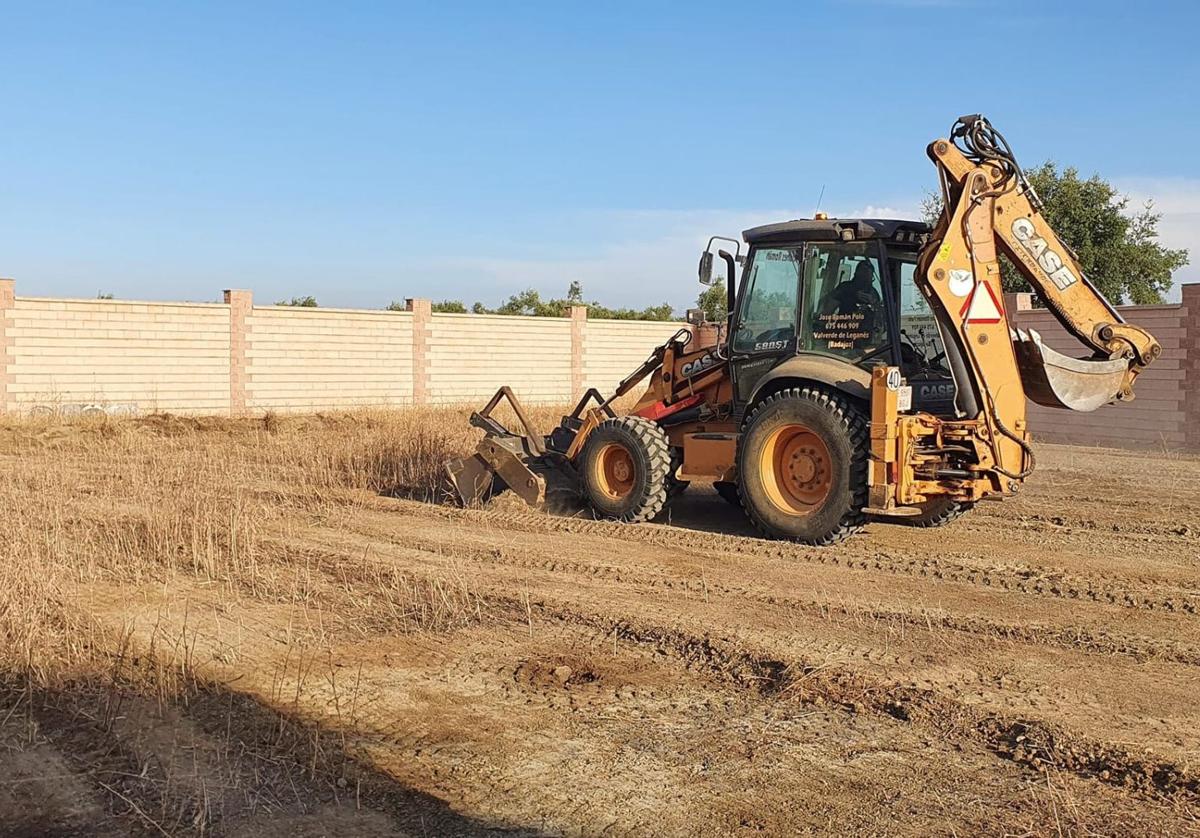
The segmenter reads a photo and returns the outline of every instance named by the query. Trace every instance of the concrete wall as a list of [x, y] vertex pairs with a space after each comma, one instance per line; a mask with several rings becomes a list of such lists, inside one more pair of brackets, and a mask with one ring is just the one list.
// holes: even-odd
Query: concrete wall
[[413, 380], [412, 313], [401, 312], [267, 306], [251, 308], [246, 320], [246, 409], [254, 413], [269, 410], [319, 410], [357, 406], [390, 406], [413, 403]]
[[[456, 314], [432, 314], [425, 352], [429, 371], [427, 402], [436, 404], [485, 402], [501, 385], [509, 384], [525, 403], [566, 403], [572, 399], [572, 321], [567, 318], [543, 318]], [[598, 324], [588, 323], [589, 330]]]
[[593, 386], [606, 393], [614, 389], [617, 383], [640, 365], [655, 347], [661, 344], [681, 328], [688, 328], [686, 324], [630, 321], [589, 321], [584, 338], [583, 389]]
[[[0, 411], [250, 413], [411, 404], [479, 403], [503, 384], [510, 384], [529, 403], [568, 403], [591, 385], [606, 393], [684, 323], [588, 320], [582, 307], [573, 308], [569, 319], [432, 314], [428, 300], [409, 300], [407, 312], [255, 306], [248, 291], [228, 291], [222, 304], [205, 304], [51, 299], [16, 296], [14, 281], [0, 278]], [[1084, 415], [1030, 405], [1030, 425], [1036, 439], [1087, 444], [1200, 450], [1200, 285], [1187, 285], [1180, 305], [1123, 307], [1125, 319], [1147, 327], [1163, 344], [1163, 356], [1138, 379], [1135, 401]], [[1050, 346], [1072, 355], [1080, 349], [1047, 311], [1029, 309], [1021, 294], [1008, 296], [1008, 309], [1017, 326], [1037, 329]]]
[[[1145, 328], [1162, 344], [1163, 354], [1136, 380], [1134, 401], [1110, 405], [1091, 413], [1077, 413], [1029, 404], [1029, 425], [1035, 439], [1079, 444], [1137, 448], [1200, 450], [1200, 285], [1185, 285], [1181, 304], [1150, 306], [1125, 306], [1118, 309], [1126, 320]], [[1080, 344], [1066, 332], [1048, 310], [1029, 308], [1029, 294], [1006, 295], [1010, 318], [1021, 328], [1038, 330], [1048, 346], [1073, 357], [1081, 354]]]
[[82, 409], [100, 404], [111, 412], [143, 412], [163, 410], [190, 412], [222, 412], [229, 409], [230, 335], [228, 307], [222, 305], [141, 303], [120, 301], [39, 299], [14, 296], [4, 318], [6, 352], [5, 405], [8, 409]]
[[226, 290], [223, 304], [191, 304], [16, 297], [14, 280], [0, 280], [0, 411], [144, 413], [157, 411], [234, 414], [416, 404], [479, 403], [507, 383], [528, 403], [568, 403], [580, 395], [585, 381], [607, 391], [683, 324], [588, 321], [584, 307], [573, 307], [570, 318], [547, 318], [433, 314], [428, 300], [409, 300], [407, 311], [379, 311], [254, 305], [250, 291]]

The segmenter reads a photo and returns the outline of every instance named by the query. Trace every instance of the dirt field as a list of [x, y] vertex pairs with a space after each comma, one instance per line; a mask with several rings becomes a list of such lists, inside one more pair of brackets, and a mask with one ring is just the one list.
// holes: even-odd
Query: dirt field
[[631, 526], [537, 513], [511, 503], [463, 511], [420, 500], [434, 463], [468, 441], [456, 414], [369, 416], [230, 422], [154, 418], [138, 422], [0, 427], [1, 493], [9, 535], [0, 553], [0, 673], [0, 834], [221, 834], [225, 835], [726, 834], [1200, 834], [1200, 459], [1046, 445], [1022, 497], [985, 505], [940, 531], [876, 524], [844, 545], [820, 549], [762, 540], [708, 487], [691, 487], [661, 524]]

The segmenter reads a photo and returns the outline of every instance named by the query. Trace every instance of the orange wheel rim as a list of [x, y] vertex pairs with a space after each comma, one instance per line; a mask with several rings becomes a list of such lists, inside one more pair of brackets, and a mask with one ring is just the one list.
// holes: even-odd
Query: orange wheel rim
[[632, 492], [635, 479], [635, 471], [633, 458], [627, 449], [617, 443], [608, 443], [601, 448], [596, 459], [595, 474], [597, 484], [604, 495], [613, 500], [620, 500]]
[[786, 513], [802, 515], [809, 514], [828, 497], [832, 483], [832, 465], [828, 449], [821, 437], [805, 426], [798, 424], [788, 424], [772, 432], [762, 450], [759, 467], [766, 494], [773, 504]]

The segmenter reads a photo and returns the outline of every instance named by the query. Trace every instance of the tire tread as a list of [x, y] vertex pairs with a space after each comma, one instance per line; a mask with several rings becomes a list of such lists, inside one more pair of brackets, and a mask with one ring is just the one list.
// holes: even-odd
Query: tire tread
[[[787, 399], [805, 399], [815, 402], [838, 418], [845, 429], [854, 455], [850, 465], [850, 489], [852, 501], [848, 510], [835, 529], [820, 538], [804, 541], [815, 546], [828, 546], [842, 541], [861, 530], [867, 521], [867, 516], [863, 511], [868, 499], [867, 465], [869, 453], [869, 425], [864, 414], [844, 396], [818, 387], [804, 386], [780, 390], [763, 399], [748, 412], [742, 426], [743, 434], [760, 412], [774, 403]], [[758, 518], [742, 492], [742, 507], [756, 528], [768, 537], [776, 537], [765, 523]]]
[[671, 472], [672, 456], [666, 433], [655, 423], [642, 417], [629, 415], [605, 420], [597, 429], [619, 427], [635, 439], [645, 452], [649, 466], [648, 483], [644, 497], [631, 511], [619, 516], [619, 520], [632, 523], [648, 521], [658, 515], [666, 505], [668, 498], [667, 478]]

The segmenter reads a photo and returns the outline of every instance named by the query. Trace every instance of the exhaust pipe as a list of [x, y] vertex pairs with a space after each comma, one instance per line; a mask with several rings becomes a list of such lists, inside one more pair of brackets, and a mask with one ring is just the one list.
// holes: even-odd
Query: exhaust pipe
[[1026, 395], [1035, 403], [1049, 407], [1088, 412], [1114, 401], [1129, 398], [1127, 382], [1131, 361], [1123, 358], [1094, 360], [1070, 358], [1045, 345], [1037, 330], [1017, 330], [1011, 334]]

